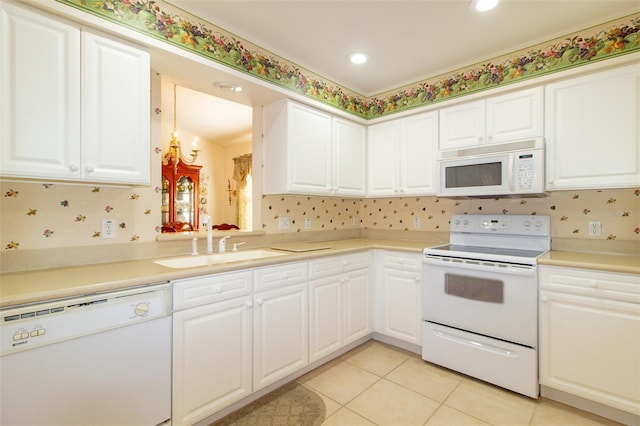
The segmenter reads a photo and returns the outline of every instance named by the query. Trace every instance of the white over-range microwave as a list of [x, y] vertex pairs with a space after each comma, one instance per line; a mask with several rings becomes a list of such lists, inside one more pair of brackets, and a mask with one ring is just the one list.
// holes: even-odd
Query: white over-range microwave
[[506, 196], [544, 196], [545, 175], [544, 158], [544, 138], [533, 139], [508, 143], [485, 145], [451, 151], [444, 151], [440, 153], [438, 162], [440, 178], [439, 196], [450, 197], [483, 197]]

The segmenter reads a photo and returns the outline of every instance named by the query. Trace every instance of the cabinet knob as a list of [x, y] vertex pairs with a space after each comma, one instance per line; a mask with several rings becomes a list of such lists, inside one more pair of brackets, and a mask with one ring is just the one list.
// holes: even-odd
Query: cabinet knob
[[79, 166], [75, 164], [68, 164], [70, 165], [68, 167], [70, 171], [75, 172], [79, 170]]
[[285, 280], [289, 278], [289, 274], [286, 272], [285, 272], [281, 274], [281, 279], [285, 279]]
[[95, 167], [91, 166], [86, 166], [85, 169], [87, 173], [91, 173], [95, 171]]
[[422, 280], [421, 279], [420, 276], [415, 276], [417, 277], [414, 277], [415, 282], [418, 283]]
[[214, 288], [214, 292], [217, 294], [219, 294], [223, 292], [223, 290], [222, 286], [218, 285], [217, 284]]
[[493, 138], [492, 135], [488, 135], [487, 138], [487, 142], [490, 142], [488, 143], [492, 142]]
[[253, 302], [249, 301], [248, 300], [245, 304], [247, 308], [253, 308]]
[[263, 300], [261, 299], [257, 299], [256, 302], [257, 305], [261, 306], [263, 304]]
[[478, 137], [477, 139], [478, 143], [482, 143], [483, 141], [483, 137]]

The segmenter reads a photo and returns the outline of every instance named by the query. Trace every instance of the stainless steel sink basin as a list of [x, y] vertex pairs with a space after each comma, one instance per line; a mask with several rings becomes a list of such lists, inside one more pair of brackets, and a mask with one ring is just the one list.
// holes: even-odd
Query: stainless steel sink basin
[[206, 255], [188, 256], [159, 260], [154, 261], [154, 263], [171, 268], [185, 268], [207, 266], [247, 260], [261, 259], [266, 258], [285, 255], [286, 253], [267, 250], [255, 249], [257, 250], [250, 250], [233, 252], [217, 253]]

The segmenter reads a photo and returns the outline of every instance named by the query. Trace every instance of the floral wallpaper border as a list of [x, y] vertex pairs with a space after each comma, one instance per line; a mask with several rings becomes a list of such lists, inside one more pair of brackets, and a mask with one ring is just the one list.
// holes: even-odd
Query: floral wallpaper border
[[147, 0], [55, 0], [143, 33], [255, 77], [364, 118], [369, 119], [434, 103], [602, 60], [640, 51], [640, 13], [543, 44], [481, 64], [476, 64], [464, 69], [371, 97], [365, 97], [338, 85], [215, 26], [161, 1]]

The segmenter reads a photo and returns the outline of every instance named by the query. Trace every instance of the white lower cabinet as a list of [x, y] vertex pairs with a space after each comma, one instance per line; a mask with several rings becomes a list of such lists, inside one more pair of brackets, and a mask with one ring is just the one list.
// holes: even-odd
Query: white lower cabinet
[[252, 393], [252, 295], [252, 271], [245, 271], [237, 273], [220, 274], [175, 281], [173, 285], [174, 308], [173, 321], [173, 366], [172, 419], [173, 425], [190, 425], [247, 396]]
[[250, 295], [243, 297], [175, 313], [173, 319], [174, 334], [173, 369], [173, 425], [192, 424], [245, 397], [252, 393], [252, 315]]
[[305, 367], [308, 363], [307, 312], [307, 266], [305, 262], [173, 281], [174, 312], [173, 317], [173, 389], [172, 417], [174, 425], [191, 425], [248, 396], [254, 392]]
[[640, 278], [636, 275], [609, 273], [577, 269], [544, 266], [540, 267], [540, 381], [543, 397], [547, 388], [599, 403], [632, 414], [618, 421], [628, 422], [630, 418], [639, 421], [640, 409]]
[[377, 278], [376, 283], [376, 332], [394, 338], [416, 345], [421, 346], [422, 311], [421, 304], [422, 259], [420, 254], [415, 254], [385, 251], [376, 251], [374, 255], [375, 273]]
[[258, 269], [255, 272], [254, 316], [254, 356], [253, 377], [254, 391], [261, 389], [305, 367], [308, 363], [308, 320], [307, 263], [297, 263]]
[[333, 353], [348, 344], [371, 333], [372, 327], [371, 316], [372, 294], [370, 288], [369, 271], [370, 253], [360, 253], [353, 255], [331, 257], [310, 261], [309, 270], [309, 361], [313, 362]]

